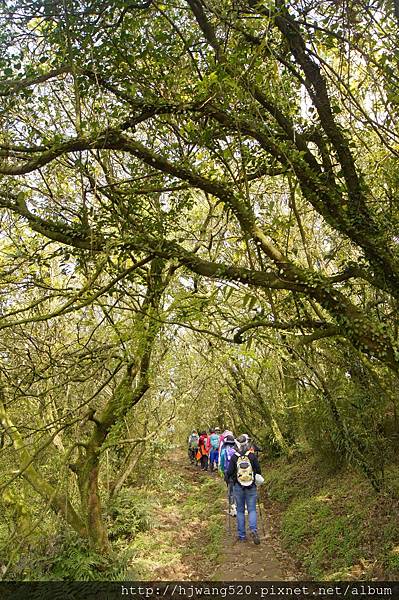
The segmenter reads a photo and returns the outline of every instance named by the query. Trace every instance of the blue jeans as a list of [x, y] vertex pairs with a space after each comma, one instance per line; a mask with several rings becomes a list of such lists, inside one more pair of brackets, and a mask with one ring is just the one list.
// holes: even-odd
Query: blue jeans
[[249, 522], [249, 528], [251, 532], [257, 532], [257, 516], [256, 512], [257, 490], [255, 485], [248, 488], [243, 487], [238, 483], [234, 485], [234, 495], [236, 500], [237, 516], [237, 524], [238, 536], [241, 540], [246, 538], [245, 520], [245, 506], [247, 506]]
[[211, 470], [213, 467], [215, 463], [216, 467], [218, 466], [219, 451], [216, 449], [212, 448], [210, 452], [210, 456], [209, 458]]

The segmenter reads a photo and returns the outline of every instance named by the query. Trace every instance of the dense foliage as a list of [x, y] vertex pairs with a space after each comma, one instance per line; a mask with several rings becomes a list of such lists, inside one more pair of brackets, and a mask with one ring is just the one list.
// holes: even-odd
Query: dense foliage
[[32, 539], [50, 510], [62, 518], [53, 522], [54, 533], [66, 523], [100, 555], [110, 553], [110, 539], [119, 525], [109, 525], [110, 503], [124, 492], [124, 484], [143, 485], [170, 442], [173, 430], [183, 438], [192, 426], [228, 425], [251, 432], [272, 455], [291, 454], [298, 448], [312, 448], [321, 465], [334, 470], [349, 464], [360, 470], [377, 492], [384, 488], [384, 470], [395, 454], [397, 434], [399, 252], [398, 171], [398, 6], [389, 0], [261, 1], [200, 0], [130, 3], [120, 0], [4, 0], [0, 15], [0, 214], [2, 230], [0, 241], [1, 504], [8, 513], [7, 524], [0, 527], [2, 541], [19, 530], [19, 548]]

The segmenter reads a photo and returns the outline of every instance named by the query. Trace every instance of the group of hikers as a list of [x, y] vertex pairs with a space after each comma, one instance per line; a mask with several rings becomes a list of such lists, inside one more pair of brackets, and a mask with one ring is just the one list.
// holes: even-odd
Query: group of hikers
[[203, 471], [219, 472], [223, 477], [228, 489], [229, 515], [237, 517], [237, 524], [238, 542], [246, 542], [245, 509], [248, 511], [249, 531], [254, 544], [261, 544], [258, 532], [256, 507], [257, 503], [257, 485], [263, 483], [260, 466], [257, 456], [259, 449], [256, 445], [252, 443], [248, 435], [244, 434], [236, 438], [232, 432], [228, 430], [221, 433], [219, 427], [209, 430], [209, 434], [205, 431], [199, 432], [194, 429], [191, 433], [188, 440], [188, 451], [190, 462], [196, 466], [200, 466]]

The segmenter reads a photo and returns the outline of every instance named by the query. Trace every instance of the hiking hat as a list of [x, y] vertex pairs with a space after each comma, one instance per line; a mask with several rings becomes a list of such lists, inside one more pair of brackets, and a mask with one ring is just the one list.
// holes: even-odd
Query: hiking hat
[[219, 427], [215, 427], [215, 432], [219, 432], [220, 430], [220, 428]]
[[235, 441], [238, 451], [243, 452], [247, 451], [249, 446], [249, 436], [246, 434], [242, 434], [244, 435], [239, 436]]
[[228, 435], [224, 438], [223, 442], [224, 444], [233, 445], [234, 445], [236, 441], [235, 440], [233, 435]]
[[224, 438], [228, 435], [234, 435], [232, 431], [228, 430], [226, 430], [222, 433], [222, 437]]

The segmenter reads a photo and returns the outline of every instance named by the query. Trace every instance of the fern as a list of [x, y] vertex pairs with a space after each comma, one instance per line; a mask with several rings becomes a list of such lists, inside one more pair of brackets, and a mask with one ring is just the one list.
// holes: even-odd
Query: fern
[[128, 488], [123, 488], [119, 493], [117, 497], [113, 499], [109, 506], [109, 510], [112, 520], [109, 531], [111, 539], [122, 537], [134, 537], [137, 533], [147, 531], [153, 524], [153, 513], [154, 501], [148, 496], [142, 493], [138, 493]]
[[52, 573], [55, 577], [63, 580], [86, 581], [91, 581], [96, 579], [98, 574], [98, 567], [103, 563], [103, 559], [98, 555], [88, 549], [82, 544], [78, 542], [75, 546], [66, 544], [61, 553], [55, 558]]

